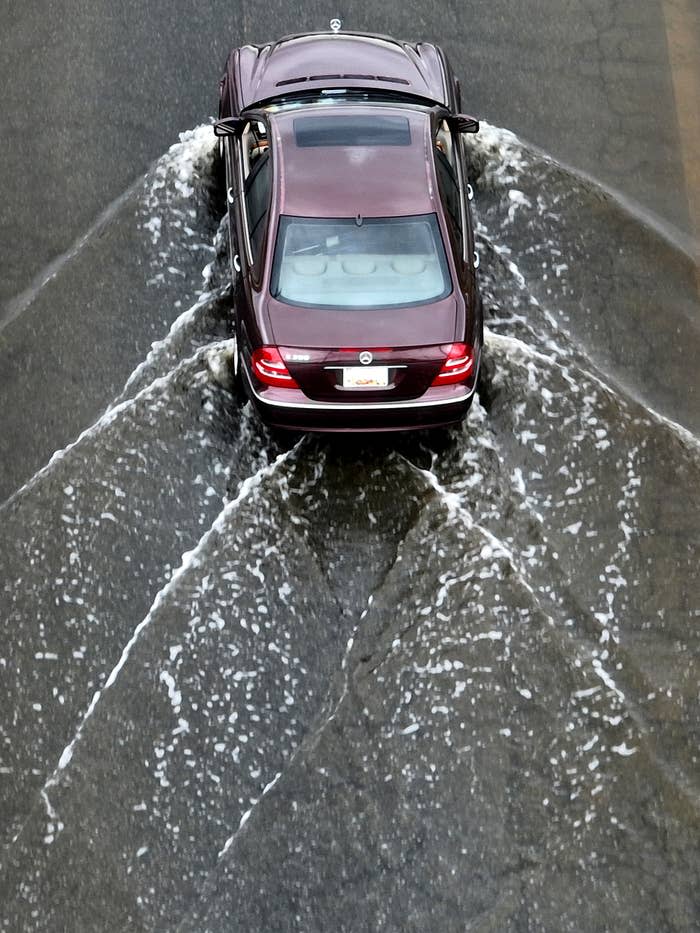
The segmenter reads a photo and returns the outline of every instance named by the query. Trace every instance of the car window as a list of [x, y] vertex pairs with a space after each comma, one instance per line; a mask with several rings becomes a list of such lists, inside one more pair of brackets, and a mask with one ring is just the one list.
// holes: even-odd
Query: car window
[[269, 203], [271, 176], [270, 157], [268, 152], [264, 152], [256, 161], [245, 183], [245, 192], [246, 212], [253, 262], [259, 262], [266, 224]]
[[281, 216], [275, 251], [271, 288], [273, 296], [289, 304], [328, 308], [374, 309], [425, 304], [439, 300], [450, 294], [452, 287], [437, 214], [381, 218], [307, 218]]
[[442, 201], [449, 216], [452, 220], [459, 247], [461, 254], [463, 246], [463, 236], [460, 194], [456, 176], [448, 158], [441, 149], [435, 148], [435, 160], [438, 182]]

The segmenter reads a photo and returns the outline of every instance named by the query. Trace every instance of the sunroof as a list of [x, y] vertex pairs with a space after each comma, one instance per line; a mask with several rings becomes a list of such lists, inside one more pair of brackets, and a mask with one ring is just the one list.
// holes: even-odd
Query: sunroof
[[352, 146], [409, 146], [411, 142], [410, 127], [406, 117], [382, 115], [334, 115], [301, 117], [294, 119], [294, 132], [297, 147]]

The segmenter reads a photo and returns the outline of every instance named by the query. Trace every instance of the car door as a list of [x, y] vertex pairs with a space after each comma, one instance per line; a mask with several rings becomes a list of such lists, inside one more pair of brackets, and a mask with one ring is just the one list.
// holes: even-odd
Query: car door
[[244, 349], [259, 344], [259, 330], [256, 314], [260, 301], [271, 190], [272, 169], [270, 152], [267, 147], [259, 144], [268, 137], [249, 123], [235, 140], [232, 148], [232, 163], [229, 167], [233, 177], [233, 184], [229, 190], [229, 201], [233, 196], [233, 202], [230, 206], [230, 217], [232, 221], [232, 234], [235, 229], [236, 264], [240, 270], [236, 276], [234, 295], [234, 306], [237, 335]]
[[460, 135], [452, 130], [444, 120], [437, 127], [434, 140], [434, 154], [438, 188], [448, 226], [459, 283], [469, 311], [467, 325], [467, 341], [472, 343], [481, 330], [480, 320], [481, 310], [475, 274], [474, 247], [473, 233], [467, 192], [468, 188], [462, 150], [462, 141]]

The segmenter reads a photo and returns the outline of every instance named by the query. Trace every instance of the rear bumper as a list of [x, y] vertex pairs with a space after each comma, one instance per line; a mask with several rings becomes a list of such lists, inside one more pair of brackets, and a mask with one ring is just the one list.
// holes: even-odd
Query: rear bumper
[[475, 377], [471, 388], [461, 385], [430, 388], [417, 400], [360, 403], [356, 402], [340, 403], [312, 401], [301, 390], [266, 388], [262, 390], [254, 386], [245, 364], [242, 375], [247, 393], [261, 420], [272, 426], [304, 431], [325, 432], [360, 432], [413, 430], [450, 424], [462, 420], [468, 411], [477, 385]]

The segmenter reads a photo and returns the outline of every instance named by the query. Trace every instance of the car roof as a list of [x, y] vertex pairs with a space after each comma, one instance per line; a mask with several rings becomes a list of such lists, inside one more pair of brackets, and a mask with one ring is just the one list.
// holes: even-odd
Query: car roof
[[[412, 108], [347, 103], [343, 104], [318, 104], [270, 114], [277, 185], [279, 213], [307, 217], [379, 217], [415, 215], [434, 212], [436, 195], [431, 153], [430, 113], [426, 111]], [[378, 125], [381, 131], [369, 144], [343, 139], [328, 146], [322, 123], [338, 126], [338, 120], [348, 122], [352, 125]], [[394, 121], [391, 126], [406, 127], [408, 131], [398, 142], [389, 135], [388, 142], [381, 137], [382, 122]], [[300, 135], [307, 125], [312, 127], [311, 136]], [[314, 132], [321, 127], [321, 135]]]
[[429, 43], [412, 44], [373, 34], [324, 32], [285, 37], [274, 43], [261, 46], [248, 45], [235, 50], [230, 63], [234, 72], [231, 76], [238, 87], [238, 104], [241, 110], [285, 93], [329, 87], [361, 87], [402, 92], [444, 105], [448, 105], [448, 93], [441, 54], [437, 47]]

